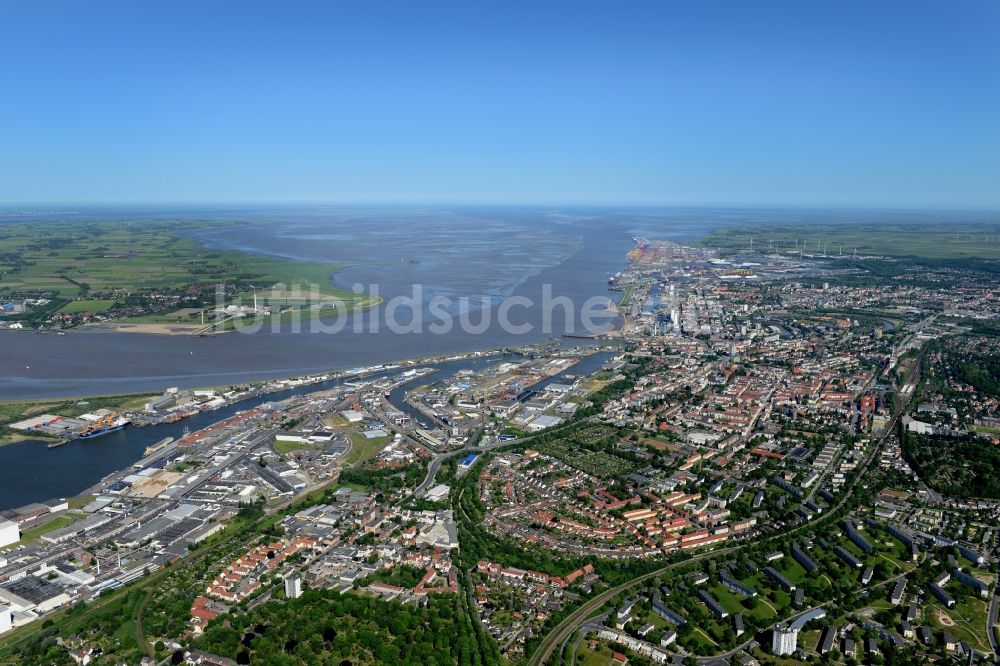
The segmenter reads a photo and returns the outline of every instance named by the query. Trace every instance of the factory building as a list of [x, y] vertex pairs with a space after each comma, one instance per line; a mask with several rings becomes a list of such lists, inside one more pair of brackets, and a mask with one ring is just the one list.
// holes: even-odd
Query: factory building
[[0, 523], [0, 548], [17, 542], [20, 540], [20, 533], [18, 525], [12, 521], [8, 520], [2, 520]]

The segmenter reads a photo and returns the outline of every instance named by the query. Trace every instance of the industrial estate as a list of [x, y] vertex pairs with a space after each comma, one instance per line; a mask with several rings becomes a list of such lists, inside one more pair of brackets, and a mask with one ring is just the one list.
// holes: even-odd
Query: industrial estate
[[[197, 416], [219, 416], [176, 437], [149, 436], [142, 457], [79, 495], [9, 509], [0, 527], [0, 662], [28, 664], [596, 664], [993, 663], [1000, 657], [996, 624], [1000, 551], [1000, 293], [995, 261], [904, 259], [825, 244], [733, 232], [726, 243], [690, 245], [637, 236], [620, 272], [606, 278], [621, 324], [609, 334], [202, 390], [173, 389], [107, 407], [82, 406], [71, 414], [31, 409], [5, 424], [15, 434], [54, 447], [85, 438], [98, 456], [102, 438], [126, 428], [131, 437]], [[79, 294], [66, 292], [34, 324], [77, 315]], [[9, 308], [39, 307], [23, 298]]]

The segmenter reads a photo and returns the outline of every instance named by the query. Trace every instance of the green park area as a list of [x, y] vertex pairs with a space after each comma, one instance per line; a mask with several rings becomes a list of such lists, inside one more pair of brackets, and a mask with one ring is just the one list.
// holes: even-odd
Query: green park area
[[400, 564], [387, 569], [383, 568], [378, 569], [364, 579], [359, 585], [367, 585], [375, 582], [379, 582], [400, 587], [407, 589], [411, 589], [417, 586], [423, 578], [425, 574], [424, 570], [415, 566], [404, 564]]
[[600, 424], [588, 424], [583, 427], [566, 431], [551, 439], [542, 438], [535, 447], [540, 451], [556, 458], [574, 468], [599, 478], [609, 478], [629, 473], [638, 467], [637, 463], [618, 454], [616, 447], [618, 440], [618, 432], [613, 428]]
[[607, 666], [612, 663], [614, 652], [604, 643], [598, 644], [594, 650], [591, 650], [588, 644], [584, 643], [576, 650], [577, 660], [576, 662], [582, 666]]
[[948, 609], [938, 603], [930, 604], [925, 607], [925, 613], [930, 624], [937, 629], [950, 632], [957, 640], [967, 642], [976, 649], [985, 654], [990, 652], [988, 638], [986, 634], [988, 609], [986, 601], [972, 596], [960, 595], [954, 608]]
[[741, 614], [754, 618], [762, 623], [769, 621], [775, 618], [777, 614], [775, 607], [766, 601], [758, 598], [748, 598], [733, 592], [721, 584], [717, 584], [709, 590], [715, 599], [732, 614]]
[[990, 434], [1000, 434], [1000, 427], [991, 426], [983, 425], [969, 425], [968, 428], [970, 431], [983, 433]]
[[750, 250], [752, 237], [754, 252], [776, 251], [785, 254], [798, 254], [800, 249], [806, 254], [826, 254], [830, 256], [855, 256], [917, 257], [934, 260], [979, 259], [1000, 259], [1000, 226], [993, 224], [957, 226], [942, 218], [941, 224], [891, 224], [769, 225], [733, 227], [713, 231], [698, 242], [699, 246], [721, 249], [724, 254], [744, 253]]

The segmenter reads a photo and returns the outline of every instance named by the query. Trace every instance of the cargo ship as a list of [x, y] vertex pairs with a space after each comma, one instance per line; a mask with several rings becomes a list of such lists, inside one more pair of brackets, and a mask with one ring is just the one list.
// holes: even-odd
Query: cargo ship
[[123, 417], [117, 417], [110, 415], [102, 418], [86, 429], [79, 434], [79, 439], [91, 439], [103, 436], [123, 429], [131, 422]]

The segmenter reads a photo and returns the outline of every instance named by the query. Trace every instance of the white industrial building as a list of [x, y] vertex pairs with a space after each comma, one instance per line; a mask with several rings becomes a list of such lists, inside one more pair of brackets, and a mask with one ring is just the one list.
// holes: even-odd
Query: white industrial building
[[427, 491], [426, 498], [431, 501], [441, 501], [447, 498], [450, 491], [450, 486], [443, 484], [438, 484]]
[[20, 532], [17, 524], [9, 520], [2, 520], [0, 523], [0, 548], [17, 542], [20, 540]]
[[[9, 608], [14, 618], [14, 624], [19, 626], [27, 621], [31, 621], [38, 615], [49, 612], [71, 601], [71, 597], [61, 586], [47, 580], [29, 575], [0, 585], [0, 603]], [[19, 617], [23, 620], [18, 622]]]

